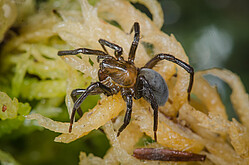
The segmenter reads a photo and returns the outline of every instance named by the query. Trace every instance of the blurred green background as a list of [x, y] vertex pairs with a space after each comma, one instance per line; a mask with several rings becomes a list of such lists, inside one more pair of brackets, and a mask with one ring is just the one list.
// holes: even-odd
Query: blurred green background
[[205, 69], [216, 67], [226, 68], [236, 73], [238, 73], [246, 87], [247, 91], [249, 90], [249, 73], [248, 75], [249, 67], [248, 63], [249, 61], [249, 54], [248, 50], [249, 42], [249, 0], [239, 0], [235, 1], [229, 0], [194, 0], [190, 1], [172, 0], [161, 0], [160, 2], [164, 11], [165, 23], [162, 29], [168, 34], [173, 33], [181, 44], [182, 44], [187, 54], [190, 58], [190, 62], [196, 70]]
[[[168, 34], [174, 34], [177, 40], [181, 43], [190, 59], [190, 63], [196, 70], [200, 70], [215, 67], [226, 68], [238, 74], [241, 78], [246, 88], [246, 91], [249, 91], [249, 67], [248, 63], [249, 59], [248, 49], [249, 29], [249, 0], [239, 0], [235, 1], [229, 0], [195, 0], [191, 1], [175, 0], [160, 0], [164, 13], [165, 23], [162, 29]], [[98, 156], [103, 156], [109, 146], [108, 141], [105, 136], [101, 131], [94, 131], [88, 135], [76, 141], [69, 144], [53, 143], [54, 137], [59, 134], [47, 130], [34, 128], [29, 130], [24, 126], [13, 133], [0, 138], [0, 149], [9, 153], [21, 164], [29, 165], [56, 164], [76, 164], [79, 162], [78, 158], [80, 150], [89, 153], [93, 153]], [[229, 97], [231, 90], [227, 85], [217, 79], [210, 77], [210, 82], [217, 86], [222, 97], [229, 112], [229, 118], [236, 117], [230, 102]], [[134, 4], [139, 9], [146, 12], [150, 17], [150, 14], [142, 5]], [[63, 104], [65, 113], [61, 114], [60, 119], [67, 120], [66, 108]], [[26, 133], [20, 133], [17, 131], [26, 129]], [[96, 102], [97, 98], [92, 98], [92, 102]], [[37, 0], [40, 4], [43, 0]], [[0, 157], [2, 156], [0, 151]]]
[[[249, 89], [249, 42], [249, 0], [239, 0], [235, 1], [229, 0], [194, 0], [190, 1], [174, 0], [160, 0], [164, 13], [165, 22], [162, 30], [169, 34], [174, 34], [176, 38], [182, 45], [190, 59], [190, 64], [194, 67], [195, 71], [207, 69], [215, 67], [221, 68], [225, 68], [239, 75], [248, 93]], [[221, 95], [221, 97], [224, 102], [228, 112], [229, 118], [230, 119], [234, 117], [238, 119], [231, 104], [230, 99], [231, 89], [224, 83], [218, 79], [213, 77], [207, 77], [210, 83], [218, 87], [218, 90]]]

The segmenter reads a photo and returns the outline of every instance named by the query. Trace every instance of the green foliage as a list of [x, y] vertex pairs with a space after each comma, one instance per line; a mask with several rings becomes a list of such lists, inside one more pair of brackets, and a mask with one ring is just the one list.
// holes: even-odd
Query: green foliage
[[154, 45], [148, 42], [141, 42], [141, 43], [144, 47], [148, 55], [150, 55], [152, 57], [154, 54], [155, 56], [154, 51]]
[[1, 150], [0, 151], [0, 164], [3, 165], [19, 165], [19, 163], [15, 161], [15, 160], [10, 154], [5, 152]]
[[65, 96], [66, 92], [66, 80], [48, 80], [40, 81], [34, 78], [27, 78], [26, 80], [25, 78], [21, 91], [21, 96], [30, 100], [34, 99], [38, 99], [39, 100], [43, 98], [48, 98], [61, 97]]
[[2, 107], [5, 107], [5, 111], [0, 111], [0, 137], [6, 134], [8, 134], [12, 132], [13, 130], [17, 130], [23, 123], [25, 119], [25, 115], [28, 115], [31, 109], [30, 105], [28, 103], [24, 103], [18, 102], [19, 101], [15, 98], [12, 100], [6, 93], [2, 92], [0, 92], [0, 107], [3, 109]]
[[100, 1], [98, 0], [88, 0], [88, 3], [93, 6], [94, 6]]

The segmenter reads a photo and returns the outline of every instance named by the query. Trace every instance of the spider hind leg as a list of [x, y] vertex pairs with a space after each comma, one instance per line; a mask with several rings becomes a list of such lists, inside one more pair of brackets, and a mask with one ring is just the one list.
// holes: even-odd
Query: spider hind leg
[[188, 95], [188, 99], [190, 102], [190, 94], [192, 89], [194, 78], [194, 69], [188, 64], [181, 60], [177, 58], [172, 55], [163, 53], [159, 53], [161, 54], [158, 54], [145, 64], [144, 68], [148, 68], [152, 69], [159, 61], [164, 60], [170, 61], [178, 65], [184, 69], [190, 74], [189, 85], [187, 91]]
[[158, 119], [158, 104], [153, 92], [151, 86], [143, 75], [139, 75], [138, 78], [137, 89], [135, 93], [135, 99], [139, 99], [139, 98], [143, 97], [150, 103], [152, 108], [154, 112], [153, 114], [154, 118], [153, 130], [154, 132], [154, 140], [157, 141], [157, 137]]

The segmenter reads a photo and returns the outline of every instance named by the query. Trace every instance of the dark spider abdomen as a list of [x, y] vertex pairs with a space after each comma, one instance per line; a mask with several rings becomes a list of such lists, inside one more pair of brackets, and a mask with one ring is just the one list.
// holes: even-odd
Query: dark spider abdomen
[[[166, 83], [162, 76], [157, 72], [151, 69], [146, 68], [142, 68], [140, 71], [139, 75], [141, 75], [145, 77], [145, 78], [148, 82], [151, 87], [153, 93], [158, 105], [161, 106], [163, 106], [166, 102], [168, 98], [169, 93], [168, 92], [168, 88]], [[149, 95], [145, 93], [144, 96]], [[146, 101], [147, 100], [149, 99], [145, 97]], [[146, 92], [148, 91], [143, 91]]]

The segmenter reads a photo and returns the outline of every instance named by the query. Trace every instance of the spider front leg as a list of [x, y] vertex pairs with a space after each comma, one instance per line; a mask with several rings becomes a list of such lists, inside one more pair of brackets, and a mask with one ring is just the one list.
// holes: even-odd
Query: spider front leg
[[194, 77], [194, 69], [188, 64], [184, 62], [179, 59], [175, 58], [173, 55], [167, 54], [162, 54], [164, 53], [160, 54], [156, 55], [156, 56], [146, 63], [144, 67], [146, 68], [150, 68], [150, 69], [154, 67], [159, 61], [163, 60], [167, 60], [172, 62], [175, 63], [180, 66], [187, 71], [190, 75], [189, 85], [188, 88], [187, 93], [188, 91], [188, 100], [190, 100], [190, 94], [192, 89]]
[[56, 53], [60, 56], [69, 55], [76, 55], [80, 53], [85, 54], [91, 55], [95, 55], [99, 56], [97, 58], [97, 62], [101, 61], [100, 60], [100, 59], [104, 59], [108, 58], [113, 59], [115, 58], [111, 56], [106, 52], [104, 52], [100, 50], [95, 50], [84, 48], [80, 48], [78, 49], [72, 50], [68, 50], [58, 51], [58, 53]]
[[108, 53], [105, 47], [106, 46], [112, 49], [114, 49], [114, 53], [115, 57], [119, 60], [123, 60], [122, 54], [123, 52], [123, 48], [116, 44], [110, 42], [103, 39], [99, 39], [98, 41], [101, 45], [104, 51], [108, 54]]
[[138, 22], [135, 22], [132, 28], [131, 29], [130, 34], [134, 31], [135, 35], [134, 33], [134, 39], [130, 48], [128, 59], [128, 61], [134, 63], [135, 55], [137, 47], [139, 43], [140, 35], [140, 27]]
[[[79, 114], [79, 109], [80, 109], [82, 114], [82, 110], [80, 108], [80, 106], [85, 99], [88, 95], [95, 95], [103, 93], [111, 93], [111, 90], [107, 87], [103, 85], [103, 84], [99, 82], [94, 82], [96, 83], [92, 83], [87, 89], [76, 89], [72, 91], [71, 95], [73, 99], [74, 103], [73, 109], [71, 114], [70, 123], [69, 132], [73, 131], [72, 130], [72, 127], [74, 120], [76, 109]], [[77, 95], [79, 95], [80, 93], [80, 97], [77, 99], [76, 96]], [[74, 101], [76, 99], [78, 100]]]
[[69, 55], [76, 55], [80, 53], [85, 54], [93, 55], [104, 56], [108, 56], [108, 54], [104, 52], [99, 50], [95, 50], [84, 48], [80, 48], [78, 49], [72, 50], [68, 50], [58, 51], [58, 53], [56, 53], [60, 56]]
[[120, 127], [118, 131], [117, 136], [119, 136], [121, 132], [125, 129], [130, 122], [132, 111], [132, 105], [133, 101], [132, 99], [132, 95], [124, 95], [123, 97], [126, 102], [127, 106], [126, 115], [125, 113], [124, 121], [123, 125]]

